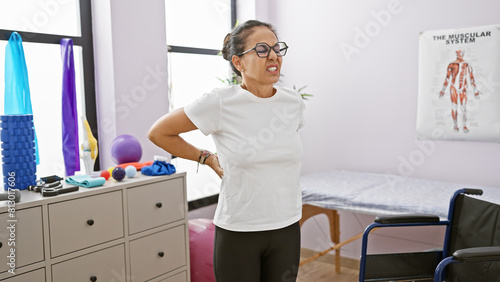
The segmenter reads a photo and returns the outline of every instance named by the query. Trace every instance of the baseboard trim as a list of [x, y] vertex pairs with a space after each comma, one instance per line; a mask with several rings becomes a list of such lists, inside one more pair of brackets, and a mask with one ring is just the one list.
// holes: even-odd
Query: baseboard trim
[[[341, 256], [341, 266], [344, 267], [352, 269], [359, 270], [359, 266], [360, 260]], [[333, 265], [335, 264], [335, 258], [334, 254], [329, 253], [317, 258], [316, 260], [320, 262], [329, 263]], [[303, 248], [301, 250], [301, 257], [304, 258], [308, 258], [313, 256], [320, 252], [317, 251], [304, 248]]]

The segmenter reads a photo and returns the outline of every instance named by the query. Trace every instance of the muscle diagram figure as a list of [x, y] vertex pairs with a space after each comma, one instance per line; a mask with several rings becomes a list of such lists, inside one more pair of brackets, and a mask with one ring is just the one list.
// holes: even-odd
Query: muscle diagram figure
[[459, 129], [457, 120], [458, 112], [458, 101], [460, 101], [460, 106], [462, 115], [463, 127], [463, 132], [468, 134], [469, 130], [466, 125], [467, 119], [467, 112], [466, 108], [468, 99], [467, 93], [469, 86], [472, 90], [475, 98], [479, 98], [479, 92], [476, 88], [476, 86], [471, 65], [463, 59], [464, 55], [464, 50], [457, 50], [456, 53], [457, 59], [449, 64], [447, 68], [447, 74], [442, 89], [439, 94], [440, 98], [444, 96], [446, 88], [449, 86], [449, 90], [451, 98], [452, 106], [451, 113], [454, 125], [453, 130], [458, 133]]

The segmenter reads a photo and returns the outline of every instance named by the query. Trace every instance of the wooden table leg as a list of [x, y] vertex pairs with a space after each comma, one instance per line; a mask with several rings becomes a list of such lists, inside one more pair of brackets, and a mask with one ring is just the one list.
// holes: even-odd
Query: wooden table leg
[[[302, 206], [302, 217], [299, 222], [300, 226], [308, 219], [316, 215], [321, 214], [325, 214], [329, 220], [331, 241], [336, 245], [340, 243], [340, 231], [339, 216], [337, 210], [327, 209], [307, 204]], [[341, 261], [340, 248], [335, 248], [335, 269], [337, 273], [340, 273]]]

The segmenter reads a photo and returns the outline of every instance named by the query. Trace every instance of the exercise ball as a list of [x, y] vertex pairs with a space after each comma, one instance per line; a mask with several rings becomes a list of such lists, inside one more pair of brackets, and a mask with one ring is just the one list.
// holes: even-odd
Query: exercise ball
[[211, 219], [192, 219], [188, 221], [189, 231], [190, 260], [191, 276], [191, 282], [215, 282], [215, 278], [213, 270], [213, 251], [215, 227]]
[[117, 181], [121, 181], [125, 178], [126, 174], [126, 172], [124, 168], [117, 166], [113, 171], [111, 176]]
[[136, 167], [132, 165], [127, 165], [129, 166], [125, 167], [126, 176], [130, 178], [132, 178], [136, 175], [137, 171], [137, 168]]
[[108, 180], [111, 174], [110, 173], [108, 170], [103, 170], [100, 174], [101, 177], [103, 177], [107, 180]]
[[139, 162], [142, 156], [142, 148], [137, 138], [127, 134], [117, 136], [112, 142], [111, 145], [111, 155], [112, 159], [115, 163], [120, 164], [131, 162]]

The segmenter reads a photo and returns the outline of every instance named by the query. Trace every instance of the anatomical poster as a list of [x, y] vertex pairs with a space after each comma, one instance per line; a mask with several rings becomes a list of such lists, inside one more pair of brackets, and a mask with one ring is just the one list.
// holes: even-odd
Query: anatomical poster
[[419, 40], [419, 67], [417, 125], [417, 135], [419, 139], [448, 140], [500, 142], [500, 25], [494, 25], [459, 29], [452, 29], [421, 32]]

